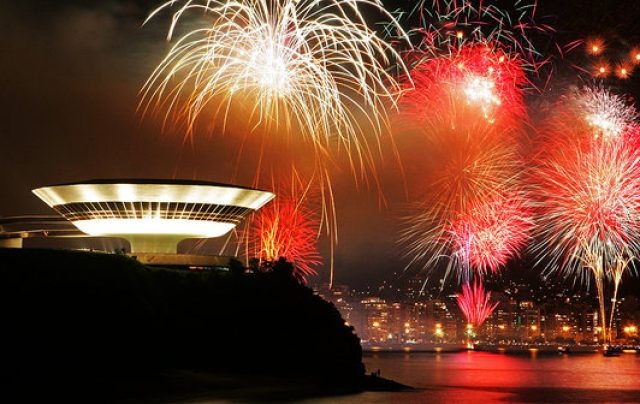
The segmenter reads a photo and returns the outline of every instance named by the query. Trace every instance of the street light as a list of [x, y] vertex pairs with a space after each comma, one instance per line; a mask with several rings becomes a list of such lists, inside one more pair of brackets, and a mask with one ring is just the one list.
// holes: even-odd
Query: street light
[[568, 326], [563, 326], [562, 329], [563, 332], [568, 332], [570, 329], [570, 327]]
[[531, 325], [531, 329], [532, 331], [536, 331], [538, 327], [535, 325]]
[[435, 335], [439, 337], [442, 337], [444, 333], [442, 327], [440, 323], [437, 323], [435, 327]]

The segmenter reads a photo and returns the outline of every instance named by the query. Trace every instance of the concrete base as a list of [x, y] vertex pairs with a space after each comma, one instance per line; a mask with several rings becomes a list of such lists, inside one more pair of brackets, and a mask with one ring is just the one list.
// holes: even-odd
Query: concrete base
[[11, 237], [9, 238], [0, 238], [0, 248], [22, 248], [23, 246], [23, 240], [20, 236], [15, 238]]
[[145, 253], [132, 253], [128, 255], [136, 259], [141, 263], [145, 265], [156, 266], [181, 267], [192, 267], [192, 269], [223, 268], [229, 268], [230, 259], [234, 257], [226, 256], [200, 255], [180, 254]]

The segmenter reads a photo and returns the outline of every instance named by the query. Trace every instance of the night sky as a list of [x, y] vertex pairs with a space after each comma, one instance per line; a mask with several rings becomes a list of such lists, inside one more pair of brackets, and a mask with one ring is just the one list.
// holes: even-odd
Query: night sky
[[[245, 161], [251, 154], [250, 150], [236, 163], [237, 142], [232, 133], [243, 129], [233, 127], [224, 135], [214, 135], [204, 130], [187, 140], [178, 128], [162, 128], [157, 117], [142, 118], [136, 111], [138, 92], [148, 75], [170, 47], [165, 41], [167, 21], [161, 18], [141, 28], [144, 17], [161, 2], [146, 0], [98, 0], [42, 2], [25, 0], [0, 7], [0, 30], [4, 53], [0, 61], [0, 160], [2, 197], [0, 201], [0, 216], [52, 212], [29, 191], [38, 186], [96, 178], [178, 178], [233, 182], [250, 186], [255, 171], [253, 163]], [[397, 162], [387, 158], [379, 167], [385, 203], [375, 188], [361, 184], [357, 189], [351, 175], [345, 172], [335, 180], [339, 228], [339, 242], [336, 254], [336, 282], [359, 286], [394, 278], [393, 272], [401, 272], [404, 266], [396, 245], [396, 219], [406, 198]], [[597, 34], [610, 38], [622, 48], [638, 44], [640, 5], [633, 1], [540, 0], [538, 14], [558, 29], [557, 41], [564, 43]], [[580, 62], [584, 52], [580, 49], [558, 63], [551, 90], [581, 83], [578, 75], [568, 66]], [[411, 143], [397, 139], [400, 152], [409, 152], [404, 164], [407, 182], [419, 184], [420, 172], [410, 163], [429, 156], [423, 151], [417, 153]], [[638, 98], [638, 75], [620, 87], [624, 92]], [[321, 279], [326, 279], [326, 270], [321, 270]]]

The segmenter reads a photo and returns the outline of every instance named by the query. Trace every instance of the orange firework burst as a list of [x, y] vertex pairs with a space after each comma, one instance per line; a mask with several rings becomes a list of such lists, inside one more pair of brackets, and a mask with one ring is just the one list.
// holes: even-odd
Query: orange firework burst
[[631, 75], [633, 71], [633, 68], [625, 63], [619, 63], [616, 68], [616, 75], [619, 79], [623, 80], [628, 79]]
[[592, 38], [586, 41], [586, 50], [588, 54], [595, 55], [601, 55], [605, 49], [605, 44], [603, 39], [601, 38]]
[[315, 268], [322, 263], [322, 258], [318, 250], [318, 237], [320, 229], [320, 216], [317, 209], [308, 201], [308, 197], [285, 196], [277, 198], [269, 205], [258, 211], [252, 219], [247, 232], [248, 254], [257, 257], [262, 261], [272, 263], [283, 257], [294, 264], [294, 276], [302, 282], [306, 282], [307, 277], [317, 273]]
[[629, 52], [629, 61], [634, 64], [640, 64], [640, 48], [636, 48], [638, 47], [634, 48]]
[[611, 73], [611, 69], [610, 64], [607, 60], [603, 59], [599, 59], [601, 60], [596, 61], [592, 69], [593, 73], [592, 73], [594, 77], [606, 78]]

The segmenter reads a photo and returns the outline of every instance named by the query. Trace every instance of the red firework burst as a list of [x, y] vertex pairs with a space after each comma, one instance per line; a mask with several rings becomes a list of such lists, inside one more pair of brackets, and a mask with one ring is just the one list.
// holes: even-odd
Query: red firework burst
[[282, 256], [294, 264], [294, 276], [302, 282], [306, 282], [307, 277], [317, 273], [315, 268], [323, 262], [317, 246], [321, 220], [317, 209], [313, 209], [305, 199], [285, 196], [279, 196], [273, 202], [256, 213], [250, 224], [247, 237], [249, 253], [252, 253], [262, 261], [275, 262]]
[[542, 144], [542, 150], [536, 158], [537, 169], [533, 178], [538, 225], [534, 250], [547, 265], [546, 272], [558, 272], [567, 278], [581, 280], [588, 285], [593, 279], [598, 293], [601, 322], [605, 344], [607, 339], [605, 281], [610, 277], [614, 283], [614, 303], [622, 275], [640, 250], [640, 149], [638, 145], [637, 112], [621, 98], [603, 88], [587, 89], [566, 99], [560, 105], [560, 112], [551, 117], [551, 123]]
[[624, 135], [614, 138], [596, 135], [599, 131], [587, 125], [572, 125], [573, 121], [555, 125], [555, 136], [547, 139], [543, 144], [545, 151], [538, 156], [536, 172], [533, 177], [536, 209], [539, 224], [537, 228], [538, 243], [533, 248], [542, 257], [549, 258], [549, 270], [563, 270], [566, 275], [582, 277], [586, 274], [578, 269], [586, 266], [585, 261], [597, 261], [598, 267], [612, 265], [621, 257], [635, 257], [640, 248], [640, 152], [635, 143], [626, 141]]
[[430, 133], [437, 132], [441, 125], [455, 126], [462, 114], [466, 120], [480, 117], [505, 129], [519, 129], [526, 114], [522, 89], [526, 83], [521, 61], [517, 56], [511, 56], [493, 48], [489, 43], [470, 43], [463, 46], [454, 54], [435, 58], [423, 53], [414, 53], [409, 56], [418, 60], [405, 82], [406, 91], [400, 101], [400, 108], [402, 120], [417, 124], [421, 128]]
[[[449, 244], [454, 256], [469, 271], [476, 273], [496, 272], [511, 258], [518, 255], [527, 243], [529, 233], [533, 225], [529, 210], [525, 205], [525, 200], [521, 193], [513, 192], [511, 196], [498, 198], [493, 201], [485, 201], [472, 208], [468, 213], [460, 214], [458, 218], [446, 226], [444, 243]], [[466, 278], [469, 279], [471, 274], [469, 273]]]
[[491, 292], [485, 290], [482, 282], [476, 281], [472, 287], [468, 283], [463, 285], [461, 294], [456, 294], [457, 303], [469, 324], [471, 324], [475, 327], [480, 327], [496, 308], [499, 303], [497, 302], [493, 304], [490, 303]]
[[518, 170], [521, 162], [514, 142], [493, 133], [500, 128], [489, 124], [467, 126], [463, 121], [458, 129], [449, 131], [432, 147], [429, 161], [431, 165], [426, 171], [425, 182], [429, 185], [422, 202], [414, 204], [402, 219], [403, 227], [400, 239], [411, 264], [421, 264], [426, 268], [433, 269], [435, 263], [445, 256], [450, 258], [447, 274], [457, 273], [459, 279], [468, 279], [473, 273], [481, 275], [488, 271], [496, 271], [512, 256], [517, 254], [525, 243], [531, 224], [529, 212], [525, 207], [524, 195]]
[[541, 126], [540, 132], [544, 135], [540, 150], [547, 154], [551, 144], [558, 141], [564, 141], [570, 143], [581, 144], [583, 148], [588, 148], [598, 144], [599, 140], [606, 142], [622, 142], [639, 144], [640, 138], [640, 126], [638, 122], [639, 115], [633, 104], [624, 96], [618, 95], [603, 86], [586, 86], [564, 96], [546, 112], [547, 119]]

